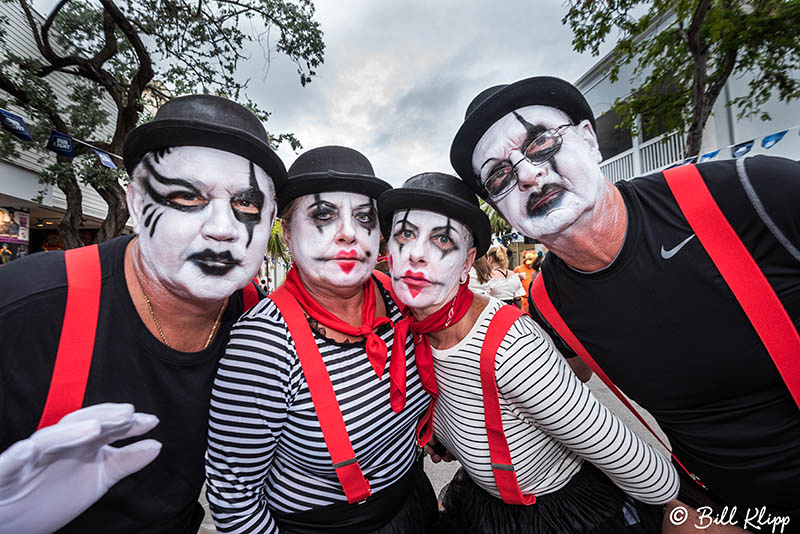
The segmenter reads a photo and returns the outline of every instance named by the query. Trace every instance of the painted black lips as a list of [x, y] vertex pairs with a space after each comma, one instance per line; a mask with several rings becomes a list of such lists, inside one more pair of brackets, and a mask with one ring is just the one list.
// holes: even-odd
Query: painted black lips
[[241, 263], [233, 257], [231, 253], [227, 251], [223, 252], [215, 252], [209, 249], [199, 252], [191, 254], [188, 259], [196, 264], [204, 274], [214, 276], [222, 276], [226, 274], [232, 269]]
[[557, 206], [561, 201], [564, 190], [560, 185], [550, 183], [544, 185], [539, 193], [530, 195], [526, 206], [529, 217], [537, 217], [544, 216], [551, 209]]

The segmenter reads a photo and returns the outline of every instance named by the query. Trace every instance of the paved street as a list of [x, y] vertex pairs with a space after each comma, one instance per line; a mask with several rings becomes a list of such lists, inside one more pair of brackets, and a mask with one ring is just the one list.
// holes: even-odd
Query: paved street
[[[588, 384], [597, 398], [607, 406], [643, 439], [653, 444], [666, 455], [667, 453], [638, 421], [597, 377], [593, 376]], [[448, 482], [458, 468], [458, 462], [433, 464], [427, 457], [425, 463], [425, 470], [431, 480], [437, 495]], [[207, 504], [203, 498], [203, 503], [206, 508], [206, 517], [199, 534], [208, 534], [215, 533], [213, 522], [207, 509]], [[642, 410], [649, 424], [655, 429], [660, 431], [655, 422], [647, 413]], [[662, 439], [666, 441], [665, 437], [661, 434]]]

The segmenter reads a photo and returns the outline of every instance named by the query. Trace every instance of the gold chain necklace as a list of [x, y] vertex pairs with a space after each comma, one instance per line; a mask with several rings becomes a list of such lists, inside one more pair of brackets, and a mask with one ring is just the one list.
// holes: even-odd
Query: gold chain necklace
[[[171, 347], [164, 334], [161, 326], [153, 310], [150, 300], [142, 288], [142, 293], [144, 297], [149, 313], [154, 323], [163, 343], [168, 347]], [[203, 347], [201, 350], [205, 350], [209, 345], [215, 334], [219, 326], [223, 312], [226, 306], [226, 302], [223, 302], [217, 315], [215, 321]]]

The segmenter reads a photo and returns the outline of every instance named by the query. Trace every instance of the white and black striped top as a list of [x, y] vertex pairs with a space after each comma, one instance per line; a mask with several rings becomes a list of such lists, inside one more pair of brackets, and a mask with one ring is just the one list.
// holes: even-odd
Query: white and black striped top
[[[578, 472], [584, 458], [598, 467], [616, 484], [634, 498], [647, 503], [662, 504], [676, 498], [679, 486], [678, 474], [667, 459], [641, 440], [593, 396], [588, 388], [576, 378], [549, 339], [526, 314], [514, 323], [503, 340], [495, 360], [495, 369], [503, 424], [521, 490], [525, 494], [541, 495], [558, 491]], [[473, 480], [492, 495], [499, 497], [490, 462], [480, 380], [480, 351], [489, 323], [502, 303], [492, 297], [469, 334], [454, 347], [444, 350], [433, 350], [435, 372], [439, 393], [434, 412], [434, 429], [436, 435], [460, 461]]]
[[[209, 427], [209, 446], [206, 456], [208, 499], [219, 532], [278, 532], [269, 510], [294, 513], [345, 501], [346, 497], [335, 472], [296, 352], [295, 346], [282, 316], [273, 302], [266, 299], [240, 319], [233, 328], [225, 356], [221, 362], [212, 392]], [[398, 480], [412, 465], [417, 450], [414, 438], [415, 425], [431, 399], [419, 382], [410, 336], [406, 343], [407, 397], [405, 408], [397, 415], [390, 406], [390, 383], [388, 364], [382, 378], [378, 378], [367, 358], [364, 341], [353, 343], [338, 343], [314, 333], [314, 337], [329, 373], [359, 465], [374, 494]], [[394, 322], [402, 317], [389, 295], [380, 287], [390, 317]], [[391, 353], [393, 330], [389, 324], [376, 329]]]

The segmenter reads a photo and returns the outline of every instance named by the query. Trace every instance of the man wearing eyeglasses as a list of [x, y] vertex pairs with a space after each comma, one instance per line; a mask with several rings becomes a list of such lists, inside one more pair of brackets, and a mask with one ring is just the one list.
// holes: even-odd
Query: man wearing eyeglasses
[[[762, 157], [706, 163], [691, 169], [694, 188], [680, 198], [695, 199], [702, 185], [731, 227], [733, 239], [742, 246], [741, 265], [750, 254], [767, 284], [764, 292], [745, 280], [744, 291], [757, 306], [774, 297], [775, 314], [785, 314], [781, 335], [770, 317], [758, 333], [734, 294], [707, 250], [708, 227], [688, 223], [687, 206], [676, 201], [688, 171], [658, 173], [614, 185], [604, 178], [599, 165], [601, 157], [591, 108], [575, 86], [554, 77], [536, 77], [485, 90], [472, 101], [451, 148], [451, 161], [458, 174], [517, 230], [545, 245], [550, 250], [531, 298], [531, 313], [553, 337], [567, 358], [576, 354], [557, 333], [576, 340], [620, 389], [651, 412], [667, 435], [676, 457], [705, 483], [705, 489], [685, 474], [680, 500], [695, 508], [711, 506], [717, 518], [726, 505], [739, 511], [729, 524], [754, 529], [753, 517], [762, 506], [774, 517], [788, 518], [783, 532], [800, 532], [800, 410], [790, 394], [793, 373], [800, 382], [800, 344], [780, 349], [789, 354], [788, 366], [763, 339], [777, 336], [779, 344], [797, 337], [800, 312], [800, 164], [789, 159]], [[665, 532], [696, 532], [696, 525], [711, 524], [695, 515], [683, 522], [665, 519]], [[542, 305], [543, 293], [571, 333], [567, 335]], [[699, 211], [701, 218], [713, 210], [704, 203]]]

